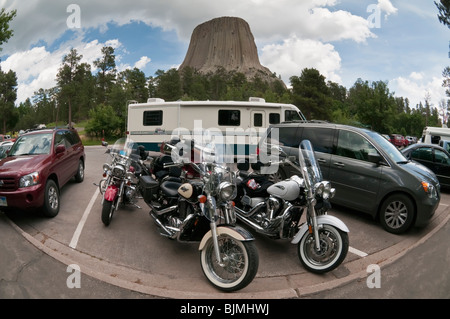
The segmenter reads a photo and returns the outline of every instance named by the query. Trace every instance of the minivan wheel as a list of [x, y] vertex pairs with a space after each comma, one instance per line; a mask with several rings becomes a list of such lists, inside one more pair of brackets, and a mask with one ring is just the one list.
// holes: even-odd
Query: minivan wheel
[[270, 182], [276, 183], [281, 181], [285, 179], [286, 179], [286, 175], [280, 167], [277, 172], [269, 175], [268, 178]]
[[50, 179], [50, 180], [47, 181], [45, 189], [44, 200], [44, 205], [42, 211], [45, 217], [55, 217], [59, 212], [60, 204], [59, 193], [59, 189], [57, 185], [54, 181]]
[[388, 197], [382, 204], [379, 216], [381, 224], [385, 230], [391, 233], [398, 234], [402, 233], [408, 230], [412, 224], [414, 219], [415, 213], [414, 205], [412, 201], [408, 196], [401, 194], [395, 194]]

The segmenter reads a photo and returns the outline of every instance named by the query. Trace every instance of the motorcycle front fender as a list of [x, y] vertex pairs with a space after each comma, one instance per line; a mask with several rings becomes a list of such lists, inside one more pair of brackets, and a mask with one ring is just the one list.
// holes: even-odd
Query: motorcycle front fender
[[[321, 215], [317, 217], [317, 223], [319, 226], [324, 224], [328, 224], [337, 228], [340, 230], [348, 233], [349, 231], [348, 227], [341, 220], [334, 216], [328, 215]], [[298, 244], [303, 236], [308, 230], [308, 224], [304, 223], [300, 229], [291, 242], [293, 244]]]
[[105, 191], [104, 198], [104, 200], [111, 201], [111, 202], [115, 200], [117, 196], [119, 189], [117, 186], [118, 185], [112, 184], [114, 185], [109, 185]]
[[[252, 234], [243, 228], [238, 226], [222, 225], [221, 225], [217, 227], [217, 234], [219, 235], [224, 234], [228, 235], [237, 240], [242, 241], [251, 241], [255, 239]], [[210, 229], [203, 237], [199, 246], [199, 251], [203, 250], [206, 243], [212, 236], [212, 233]]]

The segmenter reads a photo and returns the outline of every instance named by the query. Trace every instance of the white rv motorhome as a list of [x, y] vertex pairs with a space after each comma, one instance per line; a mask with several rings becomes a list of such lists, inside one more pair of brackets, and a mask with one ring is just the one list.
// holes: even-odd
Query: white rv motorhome
[[423, 131], [422, 136], [420, 139], [420, 143], [435, 144], [439, 144], [441, 140], [443, 140], [450, 141], [450, 128], [442, 127], [427, 127], [429, 126], [425, 127]]
[[297, 107], [291, 104], [269, 103], [260, 98], [251, 98], [247, 101], [186, 101], [166, 102], [162, 99], [153, 98], [144, 103], [136, 103], [128, 105], [127, 133], [129, 138], [134, 142], [145, 147], [148, 151], [159, 151], [162, 142], [178, 137], [183, 140], [214, 137], [213, 142], [217, 147], [220, 143], [227, 148], [227, 155], [231, 151], [234, 156], [241, 155], [247, 156], [256, 152], [256, 147], [260, 138], [270, 124], [276, 124], [286, 121], [306, 121], [305, 117]]

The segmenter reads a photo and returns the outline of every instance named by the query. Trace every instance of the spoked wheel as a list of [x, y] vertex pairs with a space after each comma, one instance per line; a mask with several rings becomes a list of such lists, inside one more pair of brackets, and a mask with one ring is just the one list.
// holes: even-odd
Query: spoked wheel
[[213, 286], [223, 291], [228, 292], [236, 291], [245, 287], [251, 282], [257, 273], [259, 262], [259, 256], [255, 245], [253, 241], [242, 242], [226, 234], [220, 234], [218, 239], [222, 261], [222, 265], [217, 261], [213, 242], [213, 237], [209, 239], [206, 244], [200, 255], [202, 269], [205, 275]]
[[347, 254], [349, 246], [349, 241], [348, 234], [328, 224], [324, 224], [322, 228], [319, 229], [320, 247], [318, 252], [316, 248], [314, 234], [307, 232], [304, 235], [298, 245], [298, 252], [299, 258], [304, 267], [308, 270], [315, 273], [324, 273], [332, 270], [339, 266], [345, 258]]
[[115, 207], [114, 202], [110, 201], [104, 200], [102, 208], [102, 214], [101, 218], [104, 225], [107, 226], [109, 225], [112, 219], [115, 209]]

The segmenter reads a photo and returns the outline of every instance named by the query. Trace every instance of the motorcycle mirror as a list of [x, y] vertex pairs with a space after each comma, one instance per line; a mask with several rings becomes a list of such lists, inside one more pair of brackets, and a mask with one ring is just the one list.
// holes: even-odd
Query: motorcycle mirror
[[282, 148], [276, 145], [272, 145], [271, 148], [271, 155], [279, 155], [281, 153], [282, 149]]

